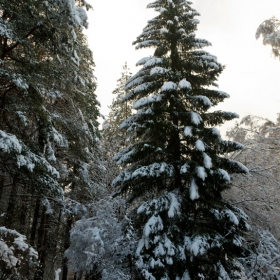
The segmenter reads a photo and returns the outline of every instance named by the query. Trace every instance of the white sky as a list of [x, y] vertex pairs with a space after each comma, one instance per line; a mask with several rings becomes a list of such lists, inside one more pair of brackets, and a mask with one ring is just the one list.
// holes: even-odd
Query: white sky
[[[212, 47], [206, 50], [218, 57], [218, 61], [227, 66], [218, 81], [219, 89], [228, 93], [231, 97], [216, 107], [218, 109], [235, 112], [239, 114], [241, 118], [248, 114], [256, 115], [275, 120], [280, 109], [280, 61], [273, 58], [269, 46], [265, 47], [260, 40], [255, 40], [255, 33], [258, 25], [273, 15], [280, 18], [280, 0], [193, 0], [193, 7], [200, 13], [197, 37], [205, 39], [212, 43]], [[90, 0], [95, 11], [89, 12], [89, 28], [87, 32], [90, 47], [93, 51], [96, 65], [95, 72], [98, 81], [97, 96], [102, 105], [101, 113], [106, 116], [109, 111], [107, 106], [111, 104], [113, 96], [112, 92], [116, 86], [116, 80], [120, 78], [122, 67], [126, 60], [133, 74], [137, 71], [135, 65], [142, 57], [152, 55], [153, 49], [140, 50], [136, 51], [132, 43], [145, 27], [148, 20], [154, 17], [154, 11], [145, 7], [152, 0], [113, 0], [109, 1], [99, 0]]]

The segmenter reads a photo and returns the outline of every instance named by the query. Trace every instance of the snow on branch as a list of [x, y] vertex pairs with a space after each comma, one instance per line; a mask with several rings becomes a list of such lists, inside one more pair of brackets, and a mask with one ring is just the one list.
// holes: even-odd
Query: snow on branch
[[139, 108], [155, 102], [160, 102], [162, 99], [164, 95], [162, 94], [157, 94], [147, 97], [139, 99], [135, 104], [134, 103], [133, 109], [137, 109]]
[[32, 246], [28, 244], [25, 236], [19, 233], [15, 230], [8, 229], [5, 227], [0, 227], [0, 263], [4, 263], [7, 268], [13, 273], [18, 274], [18, 270], [25, 265], [26, 262], [31, 265], [38, 258], [38, 254], [36, 250]]
[[7, 133], [4, 131], [0, 130], [0, 148], [3, 152], [8, 153], [12, 153], [10, 152], [17, 153], [21, 153], [22, 149], [22, 146], [16, 136], [12, 134], [8, 133]]
[[154, 213], [154, 215], [156, 215], [161, 212], [168, 211], [168, 215], [171, 219], [172, 218], [176, 215], [174, 214], [180, 215], [180, 202], [178, 198], [175, 193], [170, 192], [165, 195], [161, 196], [150, 201], [144, 203], [138, 208], [137, 212], [138, 214], [143, 213], [146, 215], [151, 215], [149, 214]]
[[20, 140], [18, 140], [16, 136], [5, 132], [1, 130], [0, 131], [0, 150], [5, 153], [11, 154], [15, 154], [16, 155], [17, 165], [19, 169], [23, 166], [24, 166], [31, 172], [33, 172], [35, 167], [38, 166], [43, 167], [49, 173], [57, 178], [61, 177], [60, 176], [58, 171], [44, 158], [38, 155], [37, 155], [30, 151], [28, 149]]

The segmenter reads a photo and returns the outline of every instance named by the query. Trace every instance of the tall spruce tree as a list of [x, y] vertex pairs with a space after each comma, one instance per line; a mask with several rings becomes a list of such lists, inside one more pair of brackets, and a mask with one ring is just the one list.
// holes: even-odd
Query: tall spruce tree
[[[22, 0], [16, 1], [0, 0], [0, 79], [1, 83], [0, 96], [0, 224], [8, 228], [12, 228], [25, 235], [29, 243], [37, 249], [40, 266], [34, 274], [31, 268], [21, 269], [26, 272], [21, 276], [27, 279], [53, 279], [53, 269], [60, 266], [64, 251], [69, 245], [69, 231], [75, 219], [85, 209], [81, 203], [89, 202], [96, 193], [102, 172], [99, 168], [97, 143], [98, 131], [97, 127], [98, 105], [95, 94], [96, 82], [93, 74], [94, 64], [86, 39], [81, 30], [88, 25], [86, 10], [89, 6], [85, 1], [65, 0], [67, 1], [53, 0], [42, 1], [34, 0]], [[63, 279], [67, 279], [67, 263], [65, 258], [63, 274]]]
[[103, 140], [102, 142], [104, 161], [104, 165], [106, 166], [107, 174], [106, 178], [107, 186], [111, 185], [113, 179], [119, 172], [119, 168], [116, 164], [112, 159], [115, 154], [121, 149], [125, 148], [128, 144], [130, 140], [130, 134], [125, 131], [120, 129], [122, 122], [132, 115], [132, 107], [131, 109], [132, 102], [126, 101], [122, 103], [122, 99], [126, 93], [125, 86], [128, 80], [132, 75], [128, 66], [126, 62], [123, 67], [123, 71], [121, 73], [121, 77], [117, 81], [117, 86], [113, 92], [115, 96], [112, 103], [109, 107], [110, 111], [108, 116], [103, 124], [102, 136]]
[[225, 158], [224, 154], [242, 149], [242, 145], [236, 142], [223, 140], [216, 126], [237, 117], [236, 113], [208, 110], [230, 96], [215, 88], [217, 79], [223, 69], [216, 57], [201, 49], [211, 45], [208, 41], [195, 37], [198, 21], [195, 17], [199, 15], [191, 6], [191, 2], [182, 0], [158, 0], [148, 5], [148, 8], [154, 8], [159, 14], [149, 21], [143, 32], [134, 43], [137, 49], [155, 47], [153, 56], [143, 58], [136, 65], [143, 67], [126, 83], [127, 93], [122, 102], [137, 100], [133, 107], [137, 112], [122, 123], [121, 128], [134, 133], [137, 142], [120, 151], [114, 159], [125, 168], [112, 183], [122, 191], [131, 193], [130, 201], [150, 195], [151, 199], [143, 203], [137, 210], [137, 223], [142, 232], [136, 252], [136, 265], [145, 279], [241, 279], [242, 267], [236, 259], [243, 252], [242, 235], [248, 228], [247, 217], [242, 211], [222, 199], [222, 192], [231, 186], [231, 173], [248, 173], [248, 169], [239, 162]]
[[127, 63], [124, 64], [120, 79], [117, 80], [117, 86], [113, 93], [115, 96], [111, 106], [109, 106], [110, 110], [109, 115], [103, 125], [103, 135], [107, 142], [109, 141], [111, 146], [116, 152], [127, 145], [127, 135], [126, 131], [120, 130], [120, 126], [122, 122], [132, 115], [131, 102], [129, 103], [128, 101], [122, 102], [122, 99], [126, 93], [125, 86], [128, 80], [132, 75], [129, 68], [128, 69]]

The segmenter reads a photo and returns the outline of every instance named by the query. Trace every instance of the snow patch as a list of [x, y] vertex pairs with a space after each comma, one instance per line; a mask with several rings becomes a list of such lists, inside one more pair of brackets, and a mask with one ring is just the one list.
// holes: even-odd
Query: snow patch
[[180, 212], [180, 204], [176, 197], [173, 193], [169, 193], [169, 196], [171, 200], [168, 212], [168, 216], [169, 218], [173, 218], [175, 214], [175, 211], [178, 215]]
[[213, 168], [212, 167], [212, 161], [210, 157], [205, 153], [203, 153], [204, 165], [207, 169]]
[[161, 94], [156, 94], [151, 96], [143, 98], [142, 98], [135, 102], [134, 106], [133, 104], [133, 109], [137, 109], [146, 105], [156, 102], [160, 102], [162, 99], [163, 95]]
[[186, 33], [185, 29], [181, 28], [176, 32], [180, 34]]
[[153, 215], [148, 221], [145, 225], [143, 232], [145, 237], [148, 237], [151, 233], [155, 233], [159, 231], [163, 230], [163, 222], [160, 216], [158, 214], [157, 216]]
[[163, 29], [160, 29], [160, 33], [163, 34], [169, 33], [167, 32], [169, 31], [165, 28], [161, 28]]
[[199, 114], [195, 112], [191, 112], [191, 120], [193, 124], [198, 125], [202, 122], [202, 118], [201, 118], [200, 114]]
[[136, 66], [144, 65], [147, 61], [151, 59], [151, 57], [145, 57], [141, 59], [136, 63]]
[[4, 131], [0, 130], [0, 148], [3, 152], [8, 153], [14, 152], [19, 153], [21, 153], [22, 149], [22, 146], [16, 136], [12, 134], [8, 133], [7, 133]]
[[195, 142], [195, 145], [196, 149], [202, 152], [206, 151], [205, 150], [205, 146], [203, 142], [199, 139]]
[[181, 167], [180, 172], [182, 174], [184, 174], [188, 172], [188, 168], [191, 167], [186, 163]]
[[194, 179], [192, 179], [190, 189], [190, 199], [193, 200], [197, 199], [199, 198], [198, 189], [198, 185], [197, 187], [196, 183]]
[[170, 82], [165, 82], [161, 89], [163, 92], [166, 91], [172, 91], [177, 89], [177, 84], [173, 82], [169, 81]]
[[144, 78], [142, 77], [138, 77], [134, 79], [129, 82], [129, 80], [127, 83], [125, 87], [125, 90], [128, 90], [134, 87], [135, 86], [137, 86], [143, 83], [144, 83]]
[[61, 269], [60, 268], [56, 270], [55, 271], [55, 280], [59, 280], [59, 274], [61, 273]]
[[159, 65], [163, 63], [163, 59], [161, 58], [155, 57], [151, 57], [150, 59], [145, 62], [143, 66], [145, 70], [147, 68], [148, 68], [152, 66]]
[[157, 257], [160, 256], [164, 256], [166, 253], [162, 243], [159, 243], [155, 249], [154, 251], [154, 255]]
[[228, 98], [230, 97], [230, 95], [222, 91], [217, 91], [217, 92], [221, 97]]
[[223, 213], [223, 215], [227, 216], [231, 222], [235, 224], [236, 225], [240, 224], [239, 223], [239, 221], [237, 217], [231, 210], [227, 209], [222, 211]]
[[246, 174], [249, 174], [249, 172], [248, 168], [241, 163], [237, 161], [233, 160], [229, 160], [231, 159], [227, 160], [229, 161], [231, 165], [233, 165], [237, 166], [240, 170], [242, 172]]
[[192, 127], [188, 126], [187, 125], [184, 129], [184, 135], [187, 137], [192, 137], [193, 136], [192, 131]]
[[179, 88], [182, 89], [186, 89], [191, 90], [192, 88], [190, 82], [189, 82], [185, 79], [184, 79], [180, 81], [178, 85]]
[[198, 100], [202, 101], [205, 106], [209, 106], [209, 107], [213, 105], [213, 104], [209, 99], [209, 98], [205, 96], [199, 96], [201, 95], [197, 96], [196, 95], [195, 99], [200, 99]]
[[223, 169], [218, 169], [217, 171], [221, 178], [226, 181], [229, 182], [230, 182], [231, 179], [230, 178], [229, 174]]
[[146, 47], [155, 46], [159, 44], [159, 41], [157, 40], [147, 40], [145, 41], [144, 41], [140, 43], [136, 46], [136, 49], [139, 49], [144, 47], [144, 48]]
[[163, 162], [164, 163], [154, 163], [150, 165], [146, 166], [143, 166], [135, 170], [132, 174], [131, 178], [142, 177], [160, 177], [161, 174], [165, 174], [169, 177], [172, 177], [174, 174], [174, 169], [173, 165], [167, 164]]
[[202, 179], [204, 181], [207, 176], [207, 174], [204, 167], [200, 166], [198, 168], [197, 166], [196, 172], [198, 177]]
[[182, 280], [191, 280], [190, 275], [189, 277], [189, 272], [186, 270], [183, 275], [181, 279]]
[[156, 75], [161, 75], [165, 74], [169, 72], [169, 70], [161, 67], [153, 67], [155, 68], [151, 69], [150, 74], [151, 76]]
[[219, 277], [218, 280], [231, 280], [228, 274], [220, 262], [218, 264], [219, 273]]
[[[147, 82], [142, 84], [141, 84], [134, 89], [133, 92], [134, 94], [137, 93], [141, 92], [146, 91], [155, 84], [152, 82]], [[125, 100], [125, 98], [122, 99]]]
[[216, 128], [212, 128], [212, 134], [218, 136], [219, 139], [221, 139], [221, 135], [219, 130]]

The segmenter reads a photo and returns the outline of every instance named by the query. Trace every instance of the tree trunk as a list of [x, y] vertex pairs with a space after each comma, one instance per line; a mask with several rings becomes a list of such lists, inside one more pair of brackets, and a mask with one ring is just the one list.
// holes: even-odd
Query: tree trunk
[[19, 220], [19, 232], [23, 234], [26, 234], [25, 229], [26, 231], [26, 221], [28, 206], [28, 197], [24, 196], [21, 199], [20, 215]]
[[47, 244], [48, 231], [49, 223], [49, 214], [46, 214], [46, 207], [44, 206], [42, 210], [40, 228], [39, 226], [38, 233], [38, 238], [37, 247], [39, 255], [38, 258], [40, 265], [35, 274], [34, 280], [40, 280], [44, 279], [45, 265], [46, 258], [47, 252], [46, 254]]
[[40, 201], [39, 197], [36, 201], [36, 203], [34, 211], [32, 224], [30, 237], [30, 241], [29, 241], [32, 246], [34, 246], [35, 245], [36, 231], [38, 223], [39, 215], [40, 205]]
[[174, 129], [172, 142], [174, 151], [174, 158], [175, 180], [175, 188], [181, 189], [182, 185], [181, 180], [181, 176], [179, 167], [181, 154], [180, 147], [180, 141], [178, 127], [178, 119], [175, 115], [173, 118], [173, 121], [174, 127], [178, 128], [176, 130]]
[[16, 181], [14, 180], [12, 185], [10, 194], [9, 199], [9, 201], [6, 213], [5, 220], [5, 225], [7, 228], [11, 228], [13, 223], [14, 219], [16, 204], [17, 190]]
[[[69, 247], [70, 245], [70, 232], [72, 225], [73, 220], [72, 215], [67, 218], [67, 222], [65, 232], [64, 249], [65, 252]], [[63, 265], [62, 280], [67, 280], [68, 270], [68, 260], [65, 256], [63, 260]]]

